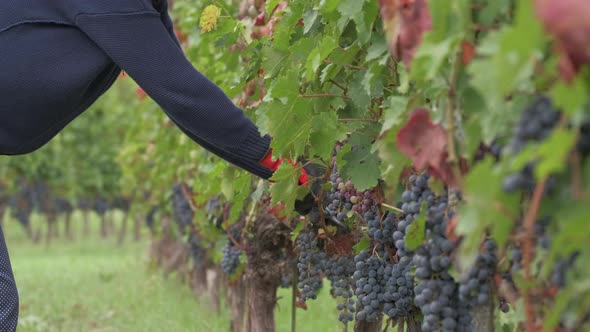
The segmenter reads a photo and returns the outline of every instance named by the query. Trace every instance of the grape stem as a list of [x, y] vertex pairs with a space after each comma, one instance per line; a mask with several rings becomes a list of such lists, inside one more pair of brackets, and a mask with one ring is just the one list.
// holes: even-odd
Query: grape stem
[[579, 152], [574, 152], [570, 158], [570, 162], [572, 169], [571, 182], [572, 188], [572, 192], [575, 199], [582, 199], [584, 195], [584, 192], [582, 188], [581, 171], [581, 160]]
[[378, 123], [379, 121], [372, 119], [354, 118], [341, 118], [343, 119], [338, 119], [339, 122], [367, 122]]
[[315, 98], [334, 97], [338, 97], [346, 99], [350, 99], [351, 98], [345, 95], [333, 94], [328, 93], [324, 93], [322, 94], [313, 94], [301, 95], [301, 97], [306, 98]]
[[455, 143], [455, 120], [456, 98], [456, 87], [459, 71], [459, 66], [461, 59], [461, 55], [459, 51], [456, 51], [453, 58], [450, 76], [448, 83], [449, 87], [445, 112], [447, 127], [448, 160], [450, 163], [454, 178], [458, 181], [461, 179], [457, 154], [457, 149]]
[[230, 240], [234, 245], [237, 248], [245, 252], [245, 248], [234, 238], [232, 232], [231, 232], [229, 227], [227, 224], [227, 220], [224, 220], [224, 223], [226, 227], [226, 232]]
[[[181, 190], [184, 197], [187, 201], [192, 211], [196, 211], [198, 207], [197, 206], [192, 196], [190, 195], [188, 186], [184, 181], [181, 185]], [[197, 235], [198, 235], [198, 232], [193, 222], [192, 221], [189, 225], [190, 230], [192, 234]]]
[[400, 209], [396, 207], [385, 203], [381, 203], [381, 205], [387, 208], [398, 212], [403, 213], [403, 210]]
[[198, 209], [197, 205], [194, 200], [192, 196], [190, 195], [187, 184], [183, 182], [181, 185], [182, 194], [189, 204], [192, 210], [195, 211]]
[[347, 88], [342, 85], [334, 80], [332, 79], [330, 79], [329, 82], [330, 82], [341, 89], [346, 93], [347, 92]]
[[[246, 219], [246, 222], [245, 229], [248, 229], [250, 225], [254, 218], [259, 202], [258, 200], [252, 202], [252, 206], [248, 215]], [[262, 179], [261, 178], [258, 182], [257, 187], [259, 187], [263, 185], [264, 184]]]
[[291, 268], [293, 269], [292, 286], [292, 295], [291, 322], [291, 332], [296, 332], [296, 325], [297, 293], [297, 286], [298, 280], [297, 282], [298, 274], [297, 267], [298, 266], [294, 265]]
[[[532, 198], [523, 222], [525, 234], [526, 234], [523, 244], [523, 263], [525, 278], [528, 282], [532, 282], [531, 267], [531, 263], [533, 258], [534, 240], [535, 233], [534, 228], [537, 217], [538, 211], [543, 194], [545, 190], [545, 185], [546, 179], [542, 179], [535, 187]], [[535, 315], [531, 290], [527, 288], [524, 295], [526, 319], [527, 323], [526, 326], [527, 332], [532, 332], [536, 331], [535, 324]]]

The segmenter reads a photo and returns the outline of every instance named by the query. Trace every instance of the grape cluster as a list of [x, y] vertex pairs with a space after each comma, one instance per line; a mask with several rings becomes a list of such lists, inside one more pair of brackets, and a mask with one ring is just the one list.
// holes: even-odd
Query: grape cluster
[[[566, 281], [566, 273], [571, 268], [579, 254], [579, 252], [575, 252], [566, 257], [559, 257], [552, 268], [549, 280], [551, 284], [559, 288], [565, 287]], [[550, 216], [544, 216], [536, 221], [535, 226], [535, 235], [541, 248], [548, 250], [551, 244], [551, 238], [548, 229], [551, 223], [554, 219]]]
[[100, 197], [97, 197], [94, 202], [94, 209], [97, 214], [101, 216], [105, 215], [109, 208], [109, 206], [108, 202], [104, 199]]
[[354, 318], [355, 306], [355, 302], [353, 298], [353, 281], [352, 276], [355, 270], [355, 265], [354, 260], [350, 257], [341, 256], [329, 258], [325, 266], [325, 274], [327, 279], [330, 280], [332, 288], [332, 295], [342, 299], [340, 303], [338, 303], [337, 308], [340, 312], [339, 317], [339, 321], [345, 324], [353, 320]]
[[145, 223], [152, 233], [153, 232], [155, 231], [155, 214], [157, 213], [158, 209], [158, 207], [154, 205], [150, 207], [150, 209], [146, 216], [146, 218]]
[[78, 205], [77, 203], [78, 208], [85, 211], [91, 209], [92, 205], [92, 203], [91, 199], [87, 198], [88, 197], [78, 198]]
[[234, 273], [239, 264], [241, 254], [241, 250], [233, 245], [227, 244], [222, 249], [222, 253], [223, 255], [220, 263], [223, 271], [225, 274], [230, 275]]
[[[419, 307], [423, 315], [422, 330], [426, 332], [431, 331], [470, 331], [470, 318], [467, 306], [460, 302], [458, 294], [458, 286], [449, 272], [453, 243], [446, 238], [446, 228], [449, 217], [453, 214], [448, 211], [448, 200], [446, 195], [436, 196], [428, 186], [429, 174], [411, 175], [408, 182], [408, 188], [402, 195], [402, 203], [401, 208], [403, 212], [399, 217], [397, 228], [393, 235], [399, 259], [398, 267], [395, 271], [396, 275], [401, 274], [405, 279], [397, 277], [402, 286], [408, 285], [413, 288], [413, 303], [408, 300], [404, 301], [402, 315], [411, 312], [413, 304]], [[419, 215], [422, 206], [426, 207], [426, 242], [412, 252], [406, 246], [406, 233], [409, 227]], [[398, 287], [398, 294], [405, 292], [403, 287]], [[392, 312], [399, 315], [399, 310]], [[413, 270], [414, 278], [411, 278]]]
[[504, 298], [500, 298], [498, 308], [504, 313], [508, 313], [510, 309], [510, 306]]
[[385, 271], [387, 278], [384, 295], [384, 313], [392, 319], [397, 319], [405, 317], [411, 314], [414, 310], [414, 281], [412, 259], [412, 252], [405, 250], [404, 236], [408, 225], [413, 216], [407, 217], [403, 215], [396, 216], [393, 214], [388, 214], [384, 220], [384, 224], [395, 223], [397, 222], [397, 226], [392, 235], [391, 239], [397, 251], [397, 257], [398, 259], [396, 263], [387, 265]]
[[397, 319], [405, 317], [411, 314], [414, 308], [414, 293], [413, 289], [414, 285], [414, 280], [411, 262], [411, 259], [407, 256], [402, 256], [396, 264], [388, 264], [385, 269], [385, 274], [388, 276], [383, 297], [384, 303], [383, 312], [392, 319]]
[[291, 288], [292, 286], [292, 277], [290, 274], [286, 273], [282, 273], [281, 276], [280, 288]]
[[[578, 252], [575, 252], [566, 257], [559, 257], [552, 268], [548, 281], [554, 286], [560, 288], [565, 287], [567, 271], [571, 268], [579, 254]], [[553, 220], [552, 216], [545, 216], [538, 219], [535, 224], [535, 239], [540, 248], [545, 250], [549, 250], [551, 243], [551, 237], [548, 231], [548, 228]], [[511, 266], [510, 273], [506, 273], [503, 275], [504, 279], [513, 282], [512, 274], [522, 270], [522, 264], [523, 254], [521, 248], [517, 245], [512, 245], [510, 258]]]
[[[547, 138], [560, 119], [560, 113], [554, 109], [549, 98], [542, 96], [536, 98], [529, 106], [525, 108], [521, 115], [521, 117], [514, 130], [510, 150], [512, 154], [516, 154], [524, 148], [529, 142], [540, 142]], [[503, 187], [506, 192], [514, 192], [519, 190], [530, 191], [534, 188], [535, 183], [534, 174], [534, 163], [530, 163], [523, 168], [520, 172], [507, 176], [503, 182]]]
[[488, 239], [484, 243], [483, 253], [478, 254], [474, 264], [466, 275], [462, 276], [459, 285], [459, 298], [461, 302], [471, 305], [483, 305], [489, 302], [490, 296], [490, 292], [489, 281], [493, 275], [497, 262], [497, 258], [495, 252], [496, 246], [493, 240]]
[[415, 302], [420, 308], [424, 317], [421, 329], [425, 332], [441, 330], [446, 331], [469, 331], [470, 318], [466, 306], [458, 300], [458, 285], [448, 271], [451, 264], [450, 255], [453, 248], [452, 244], [443, 234], [446, 221], [439, 227], [442, 231], [432, 229], [426, 243], [416, 250], [413, 261], [416, 267], [415, 274], [418, 282], [414, 289], [415, 295]]
[[393, 245], [393, 240], [392, 236], [395, 230], [396, 218], [394, 214], [388, 214], [384, 217], [382, 223], [380, 220], [378, 211], [375, 205], [370, 210], [364, 213], [364, 220], [366, 221], [368, 228], [368, 233], [369, 237], [377, 243], [383, 246], [389, 245], [389, 246]]
[[421, 175], [410, 175], [408, 183], [408, 189], [402, 193], [402, 201], [401, 208], [403, 212], [397, 225], [397, 229], [393, 234], [393, 238], [398, 256], [402, 257], [404, 256], [411, 257], [411, 252], [405, 247], [405, 235], [412, 222], [419, 216], [421, 206], [424, 202], [429, 210], [435, 203], [435, 194], [428, 188], [429, 174], [423, 174]]
[[384, 291], [386, 280], [385, 269], [386, 265], [384, 261], [377, 256], [371, 255], [366, 249], [354, 257], [355, 267], [355, 271], [353, 275], [355, 283], [355, 294], [357, 298], [356, 318], [359, 320], [375, 321], [382, 311], [382, 304], [384, 300]]
[[490, 145], [480, 144], [477, 151], [475, 152], [474, 161], [478, 161], [482, 160], [488, 155], [490, 155], [495, 161], [499, 161], [500, 160], [503, 147], [500, 144], [500, 143], [494, 140]]
[[362, 191], [355, 189], [351, 181], [344, 182], [334, 167], [334, 170], [330, 177], [332, 188], [327, 194], [325, 199], [326, 205], [324, 208], [326, 212], [337, 219], [338, 221], [343, 222], [351, 211], [362, 213], [371, 210], [374, 205], [371, 190]]
[[310, 231], [308, 232], [301, 232], [296, 241], [296, 248], [298, 251], [298, 256], [297, 267], [299, 275], [298, 280], [298, 287], [302, 293], [301, 296], [302, 301], [306, 301], [308, 299], [317, 299], [317, 291], [322, 287], [322, 275], [327, 259], [327, 255], [318, 248], [318, 241], [314, 232]]
[[[240, 258], [242, 252], [240, 248], [236, 247], [233, 241], [228, 238], [228, 242], [222, 249], [222, 259], [220, 263], [223, 271], [225, 274], [229, 275], [233, 274], [238, 266], [239, 266]], [[237, 224], [232, 226], [231, 226], [229, 230], [234, 240], [239, 243], [241, 239], [241, 227]]]
[[181, 234], [185, 234], [187, 227], [193, 223], [194, 213], [188, 201], [183, 192], [182, 184], [175, 184], [172, 189], [172, 204], [174, 219], [179, 230]]
[[214, 196], [207, 201], [205, 208], [206, 213], [209, 221], [216, 226], [216, 228], [221, 230], [224, 218], [224, 215], [222, 207], [219, 196]]
[[559, 288], [564, 288], [566, 285], [566, 274], [568, 270], [572, 267], [575, 261], [579, 254], [579, 252], [575, 252], [567, 258], [562, 257], [558, 258], [551, 270], [550, 280], [551, 284]]
[[30, 225], [30, 217], [32, 213], [35, 202], [35, 195], [32, 189], [28, 186], [23, 183], [19, 191], [15, 195], [11, 196], [8, 203], [11, 208], [11, 214], [23, 227], [28, 228]]
[[73, 207], [71, 203], [67, 200], [63, 198], [54, 198], [54, 203], [56, 207], [58, 212], [63, 213], [72, 213], [73, 209]]
[[580, 152], [582, 156], [586, 156], [590, 154], [590, 122], [586, 122], [581, 125], [580, 130], [579, 140], [578, 140], [576, 148], [577, 148], [578, 152]]

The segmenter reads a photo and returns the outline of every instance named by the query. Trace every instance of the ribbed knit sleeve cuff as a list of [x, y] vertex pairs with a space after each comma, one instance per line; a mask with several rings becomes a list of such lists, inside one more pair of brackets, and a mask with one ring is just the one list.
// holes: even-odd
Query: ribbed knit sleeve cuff
[[249, 130], [248, 134], [244, 141], [241, 143], [240, 148], [234, 153], [238, 158], [247, 165], [247, 168], [254, 173], [264, 178], [268, 178], [272, 176], [273, 172], [260, 164], [260, 162], [268, 152], [270, 148], [271, 137], [267, 135], [261, 136], [259, 130], [253, 125]]
[[236, 153], [239, 157], [247, 159], [252, 159], [257, 161], [261, 161], [269, 150], [271, 138], [267, 135], [263, 136], [262, 137], [259, 131], [255, 126], [250, 126], [247, 136], [243, 142], [241, 143], [240, 147]]

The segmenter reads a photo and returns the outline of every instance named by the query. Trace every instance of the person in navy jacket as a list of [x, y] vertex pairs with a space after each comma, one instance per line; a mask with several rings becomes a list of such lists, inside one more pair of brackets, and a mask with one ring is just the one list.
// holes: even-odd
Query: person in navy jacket
[[[44, 145], [109, 89], [122, 70], [128, 73], [154, 101], [158, 103], [174, 123], [195, 142], [224, 159], [262, 178], [269, 178], [280, 162], [273, 160], [269, 147], [270, 137], [261, 135], [257, 127], [218, 87], [196, 70], [186, 58], [175, 35], [166, 0], [1, 0], [0, 5], [0, 155], [14, 155], [30, 153]], [[18, 314], [18, 296], [4, 237], [0, 229], [0, 331], [12, 331], [16, 329]]]

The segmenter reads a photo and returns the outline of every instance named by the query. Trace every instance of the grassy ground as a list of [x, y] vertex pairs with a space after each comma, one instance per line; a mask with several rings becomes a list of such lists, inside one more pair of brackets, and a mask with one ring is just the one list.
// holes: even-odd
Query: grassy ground
[[[117, 246], [114, 239], [100, 240], [97, 235], [98, 231], [94, 229], [92, 238], [81, 239], [80, 229], [76, 230], [77, 239], [73, 242], [55, 241], [48, 247], [43, 244], [33, 244], [24, 237], [19, 225], [9, 220], [5, 226], [5, 232], [20, 295], [21, 307], [18, 332], [45, 331], [123, 331], [127, 332], [144, 331], [188, 331], [227, 332], [229, 326], [226, 312], [214, 313], [206, 303], [195, 298], [190, 289], [173, 278], [164, 279], [159, 271], [148, 269], [147, 254], [148, 239], [136, 243], [129, 240], [122, 246]], [[337, 323], [337, 314], [334, 301], [325, 293], [316, 301], [312, 302], [308, 311], [297, 310], [297, 331], [341, 331]], [[279, 294], [280, 300], [277, 307], [277, 331], [290, 331], [291, 311], [291, 298], [289, 290], [281, 290]]]

